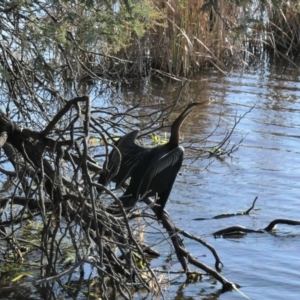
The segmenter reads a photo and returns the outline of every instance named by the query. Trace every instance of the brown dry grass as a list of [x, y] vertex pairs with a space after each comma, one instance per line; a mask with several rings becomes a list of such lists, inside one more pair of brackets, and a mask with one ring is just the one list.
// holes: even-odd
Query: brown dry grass
[[270, 18], [269, 22], [268, 29], [272, 34], [273, 41], [272, 45], [276, 51], [280, 51], [287, 55], [292, 55], [299, 54], [300, 48], [300, 6], [298, 1], [289, 1], [289, 3], [283, 4], [281, 9], [272, 9], [270, 12]]
[[242, 12], [238, 7], [223, 0], [219, 0], [218, 7], [213, 7], [207, 11], [201, 11], [204, 4], [204, 0], [170, 0], [168, 1], [156, 1], [156, 8], [166, 14], [165, 27], [159, 27], [156, 31], [151, 34], [149, 39], [150, 43], [152, 60], [152, 67], [167, 72], [171, 74], [187, 76], [200, 70], [208, 64], [212, 65], [223, 72], [227, 70], [227, 66], [223, 63], [223, 56], [238, 57], [234, 54], [241, 51], [242, 43], [234, 40], [230, 30], [237, 25], [236, 17]]
[[121, 57], [129, 61], [124, 67], [123, 77], [130, 75], [137, 77], [147, 75], [150, 69], [171, 76], [189, 76], [198, 72], [206, 66], [213, 66], [224, 73], [234, 67], [240, 68], [258, 63], [260, 59], [264, 59], [265, 49], [274, 49], [277, 53], [289, 60], [288, 55], [299, 53], [300, 47], [300, 10], [298, 1], [291, 1], [280, 6], [273, 6], [269, 2], [266, 7], [259, 1], [250, 2], [244, 1], [243, 6], [238, 6], [235, 1], [220, 0], [203, 12], [202, 8], [206, 1], [202, 0], [153, 0], [153, 7], [159, 12], [165, 15], [164, 22], [149, 31], [141, 38], [133, 38], [132, 44], [123, 51]]

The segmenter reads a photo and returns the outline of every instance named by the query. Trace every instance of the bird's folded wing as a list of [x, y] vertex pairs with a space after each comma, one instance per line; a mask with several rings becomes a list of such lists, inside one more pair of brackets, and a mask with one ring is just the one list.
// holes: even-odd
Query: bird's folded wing
[[[158, 174], [163, 171], [174, 166], [178, 161], [183, 159], [184, 152], [184, 148], [180, 146], [179, 146], [163, 156], [156, 160], [152, 160], [149, 164], [149, 165], [140, 183], [140, 184], [139, 188], [137, 192], [137, 196], [145, 194], [148, 190], [152, 179]], [[166, 177], [165, 180], [169, 180]]]

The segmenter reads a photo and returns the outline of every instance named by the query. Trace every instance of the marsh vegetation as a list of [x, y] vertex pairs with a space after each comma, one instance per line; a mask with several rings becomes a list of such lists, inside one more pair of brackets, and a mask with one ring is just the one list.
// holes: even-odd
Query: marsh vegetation
[[[197, 281], [208, 275], [221, 283], [220, 290], [232, 290], [238, 286], [220, 274], [222, 263], [214, 248], [199, 237], [177, 227], [166, 211], [159, 222], [152, 210], [155, 198], [142, 198], [144, 206], [136, 205], [133, 210], [125, 211], [119, 199], [127, 185], [115, 190], [98, 184], [98, 178], [103, 170], [102, 165], [119, 138], [130, 131], [140, 129], [139, 141], [146, 145], [163, 143], [163, 132], [182, 111], [188, 102], [200, 101], [189, 93], [188, 87], [194, 76], [206, 68], [215, 68], [223, 75], [233, 69], [255, 69], [268, 57], [284, 59], [291, 65], [295, 64], [293, 60], [299, 52], [299, 6], [297, 1], [193, 1], [45, 1], [19, 0], [0, 4], [1, 23], [0, 52], [0, 132], [2, 187], [0, 205], [0, 243], [1, 293], [55, 299], [62, 297], [77, 298], [134, 298], [138, 290], [151, 295], [163, 296], [162, 287], [167, 281], [163, 271], [153, 269], [145, 253], [156, 244], [147, 244], [147, 230], [153, 227], [160, 240], [169, 240], [188, 282]], [[215, 128], [201, 140], [191, 141], [191, 149], [200, 160], [213, 156], [221, 159], [238, 150], [243, 137], [232, 143], [230, 138], [243, 116], [233, 116], [234, 122], [219, 142], [213, 142], [208, 148], [204, 145], [213, 136]], [[182, 82], [172, 92], [172, 98], [169, 102], [160, 101], [159, 94], [155, 103], [149, 102], [147, 97], [126, 102], [122, 97], [124, 90], [138, 84], [147, 92], [150, 82], [156, 80]], [[209, 250], [215, 260], [213, 267], [205, 265], [186, 248], [182, 238], [194, 240]], [[119, 215], [111, 214], [109, 208], [114, 202], [120, 209]], [[191, 264], [206, 273], [190, 272]], [[98, 195], [99, 188], [106, 190], [102, 195]], [[206, 101], [205, 93], [197, 96]], [[154, 132], [159, 138], [148, 138]]]

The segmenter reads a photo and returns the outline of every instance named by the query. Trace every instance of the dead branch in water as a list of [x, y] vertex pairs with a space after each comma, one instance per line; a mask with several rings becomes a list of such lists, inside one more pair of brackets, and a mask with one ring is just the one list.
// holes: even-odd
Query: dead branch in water
[[[97, 124], [90, 117], [90, 99], [86, 95], [66, 102], [41, 131], [18, 126], [1, 111], [0, 120], [1, 144], [8, 160], [14, 167], [14, 171], [2, 170], [5, 175], [13, 177], [13, 188], [10, 195], [0, 201], [0, 213], [15, 206], [22, 207], [15, 213], [10, 211], [10, 217], [0, 222], [0, 233], [9, 246], [4, 252], [4, 260], [9, 257], [9, 253], [13, 248], [17, 259], [26, 259], [28, 254], [21, 244], [30, 245], [40, 254], [41, 260], [46, 262], [41, 269], [40, 277], [36, 282], [51, 293], [53, 284], [56, 283], [61, 286], [61, 282], [70, 278], [79, 268], [84, 274], [84, 265], [88, 264], [97, 271], [101, 296], [106, 295], [112, 287], [114, 296], [120, 295], [125, 299], [131, 299], [131, 287], [137, 288], [142, 287], [150, 292], [160, 293], [160, 282], [147, 260], [142, 245], [135, 235], [130, 220], [137, 215], [125, 212], [119, 199], [109, 189], [105, 189], [107, 195], [117, 203], [121, 213], [117, 216], [110, 213], [109, 203], [97, 198], [96, 188], [100, 184], [93, 182], [94, 174], [101, 170], [89, 155], [89, 151], [90, 123]], [[215, 249], [199, 237], [193, 235], [175, 226], [169, 215], [165, 211], [161, 221], [171, 241], [178, 259], [188, 279], [192, 278], [189, 264], [201, 269], [221, 283], [224, 291], [232, 290], [235, 286], [218, 272], [223, 265]], [[185, 248], [182, 237], [196, 241], [210, 250], [215, 258], [215, 269], [204, 264]], [[42, 229], [34, 242], [27, 241], [16, 234], [19, 228], [26, 227], [26, 222], [39, 223]], [[65, 250], [65, 243], [70, 244], [75, 263], [62, 272], [58, 263], [63, 257]], [[74, 127], [83, 114], [85, 122], [76, 133]], [[57, 131], [57, 125], [69, 114], [68, 121], [63, 128]], [[68, 294], [71, 282], [63, 287]], [[146, 203], [151, 206], [154, 202], [149, 198]], [[85, 281], [79, 281], [79, 287], [85, 285]], [[13, 229], [11, 234], [6, 228]], [[105, 283], [109, 278], [110, 284]], [[116, 249], [120, 254], [116, 256]]]
[[198, 218], [192, 219], [198, 221], [213, 219], [217, 219], [226, 218], [237, 216], [249, 215], [250, 211], [254, 209], [256, 201], [257, 201], [258, 197], [256, 197], [253, 202], [250, 208], [243, 212], [234, 213], [230, 213], [218, 215], [210, 218]]
[[[208, 274], [212, 276], [221, 283], [224, 291], [229, 291], [234, 289], [234, 284], [229, 281], [218, 272], [206, 265], [202, 263], [185, 248], [183, 241], [178, 234], [181, 234], [187, 237], [197, 241], [209, 249], [213, 254], [216, 259], [215, 265], [217, 270], [220, 270], [218, 265], [223, 265], [218, 256], [215, 250], [212, 246], [205, 242], [201, 239], [190, 234], [176, 227], [172, 221], [171, 221], [170, 217], [166, 211], [164, 211], [161, 221], [163, 226], [166, 230], [173, 244], [178, 260], [181, 264], [183, 269], [186, 274], [189, 274], [190, 272], [187, 262], [203, 270]], [[155, 202], [150, 198], [145, 198], [144, 202], [152, 208]]]
[[215, 232], [212, 234], [216, 237], [221, 236], [225, 237], [227, 236], [231, 236], [236, 234], [249, 233], [257, 233], [272, 232], [277, 224], [282, 224], [296, 226], [296, 225], [300, 225], [300, 221], [299, 220], [281, 219], [275, 219], [266, 227], [263, 229], [251, 229], [240, 226], [239, 225], [228, 227], [224, 229]]
[[[222, 236], [224, 237], [228, 236], [233, 237], [231, 236], [241, 235], [249, 233], [257, 233], [272, 232], [277, 224], [282, 224], [296, 226], [296, 225], [300, 225], [300, 221], [296, 220], [284, 219], [275, 219], [266, 227], [263, 229], [250, 229], [243, 226], [237, 225], [228, 227], [215, 232], [212, 234], [216, 237]], [[258, 197], [255, 197], [255, 198], [250, 208], [243, 212], [224, 214], [218, 215], [211, 218], [198, 218], [192, 219], [198, 221], [213, 219], [229, 218], [230, 217], [249, 215], [250, 211], [254, 209], [256, 201], [257, 201]]]

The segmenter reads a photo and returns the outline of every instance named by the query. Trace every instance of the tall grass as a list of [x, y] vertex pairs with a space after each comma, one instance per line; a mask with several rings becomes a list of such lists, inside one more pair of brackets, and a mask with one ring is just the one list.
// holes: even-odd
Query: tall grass
[[244, 47], [242, 40], [236, 39], [237, 34], [231, 30], [237, 26], [239, 17], [241, 20], [244, 14], [242, 9], [233, 2], [229, 1], [221, 0], [210, 6], [204, 0], [170, 0], [168, 1], [156, 1], [156, 9], [164, 12], [166, 16], [165, 23], [165, 27], [157, 28], [156, 32], [152, 33], [150, 42], [151, 46], [152, 67], [173, 74], [186, 76], [199, 71], [204, 67], [208, 65], [212, 65], [222, 72], [227, 71], [229, 67], [225, 63], [229, 57], [240, 62], [241, 58], [240, 55], [241, 51]]
[[154, 67], [172, 74], [179, 74], [188, 75], [189, 73], [197, 71], [203, 67], [205, 63], [209, 62], [219, 68], [224, 68], [223, 61], [219, 60], [217, 51], [221, 49], [220, 45], [224, 42], [224, 28], [219, 20], [219, 16], [215, 15], [213, 10], [210, 12], [203, 12], [201, 9], [204, 3], [204, 0], [171, 0], [157, 3], [157, 9], [164, 11], [166, 15], [165, 28], [158, 28], [156, 34], [151, 35], [153, 66]]
[[234, 67], [242, 67], [247, 66], [264, 58], [267, 49], [274, 49], [276, 53], [288, 59], [288, 55], [299, 53], [300, 47], [300, 10], [299, 1], [279, 1], [266, 2], [258, 0], [254, 1], [246, 0], [242, 1], [228, 0], [211, 1], [199, 0], [153, 0], [153, 8], [165, 16], [164, 21], [149, 31], [141, 38], [133, 38], [133, 43], [122, 52], [122, 57], [129, 61], [124, 70], [124, 74], [144, 76], [150, 69], [176, 76], [189, 76], [208, 66], [213, 66], [224, 73]]
[[270, 14], [268, 26], [268, 31], [272, 33], [273, 43], [273, 47], [276, 52], [280, 51], [281, 52], [287, 55], [299, 55], [300, 49], [300, 5], [299, 1], [288, 1], [282, 5], [280, 9], [272, 7]]

